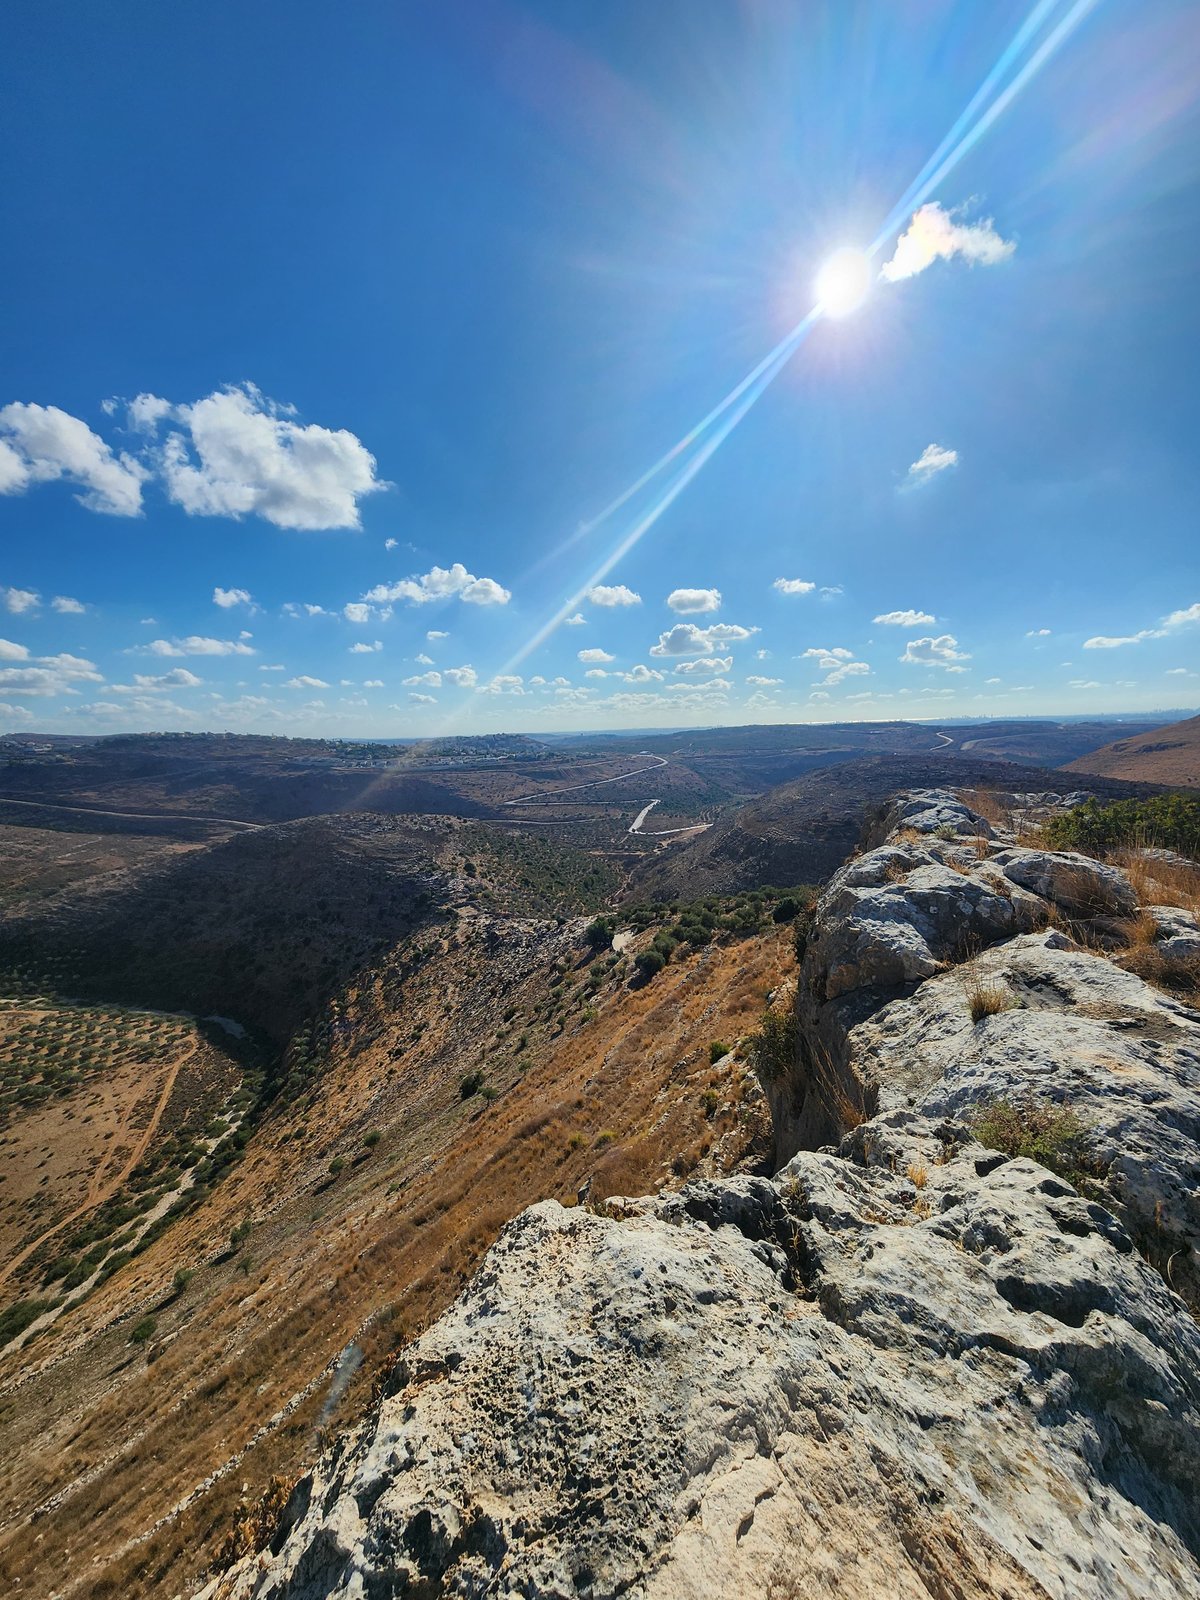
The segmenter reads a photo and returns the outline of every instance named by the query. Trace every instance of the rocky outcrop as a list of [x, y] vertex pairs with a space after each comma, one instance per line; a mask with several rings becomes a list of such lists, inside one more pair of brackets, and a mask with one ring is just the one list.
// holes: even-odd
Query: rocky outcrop
[[[511, 1223], [456, 1306], [406, 1352], [377, 1414], [297, 1488], [273, 1546], [212, 1585], [209, 1596], [261, 1600], [505, 1595], [690, 1600], [695, 1596], [1115, 1600], [1200, 1596], [1200, 1328], [1175, 1287], [1185, 1286], [1200, 1227], [1200, 1015], [1078, 943], [1070, 917], [1086, 904], [1101, 922], [1131, 905], [1125, 880], [955, 824], [942, 796], [917, 796], [939, 820], [846, 865], [822, 897], [799, 980], [800, 1057], [794, 1079], [772, 1087], [793, 1106], [776, 1139], [859, 1123], [823, 1148], [792, 1148], [776, 1175], [694, 1183], [677, 1194], [608, 1204], [602, 1215], [545, 1201]], [[1075, 1175], [985, 1146], [971, 1135], [976, 1117], [996, 1102], [1069, 1108], [1086, 1137]]]

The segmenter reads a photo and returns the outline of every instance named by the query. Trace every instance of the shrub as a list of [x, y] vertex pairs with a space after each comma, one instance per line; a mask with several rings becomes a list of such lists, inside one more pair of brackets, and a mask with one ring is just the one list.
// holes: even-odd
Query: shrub
[[481, 1069], [474, 1069], [463, 1076], [460, 1081], [459, 1090], [461, 1099], [466, 1100], [479, 1092], [484, 1082], [484, 1075]]
[[332, 1177], [337, 1177], [346, 1165], [345, 1158], [339, 1155], [330, 1161], [328, 1167], [328, 1171]]
[[666, 966], [666, 956], [658, 949], [653, 947], [640, 953], [635, 960], [636, 969], [642, 977], [648, 979], [659, 973]]
[[1152, 846], [1170, 849], [1193, 858], [1200, 858], [1200, 799], [1179, 793], [1173, 793], [1144, 800], [1122, 800], [1107, 804], [1091, 799], [1063, 815], [1049, 819], [1043, 830], [1047, 842], [1054, 848], [1077, 849], [1087, 854], [1100, 855], [1118, 848]]
[[759, 1030], [749, 1040], [756, 1069], [760, 1077], [769, 1082], [778, 1081], [788, 1076], [795, 1068], [798, 1042], [796, 1017], [791, 1012], [783, 1013], [768, 1009], [761, 1019]]
[[709, 1048], [709, 1055], [710, 1063], [714, 1064], [730, 1053], [730, 1046], [720, 1041], [711, 1041]]
[[380, 1143], [381, 1133], [377, 1130], [372, 1130], [365, 1135], [362, 1142], [367, 1149], [372, 1149]]
[[1096, 1172], [1095, 1164], [1088, 1161], [1086, 1147], [1089, 1129], [1069, 1108], [1038, 1100], [1029, 1100], [1020, 1104], [1001, 1098], [983, 1106], [971, 1123], [972, 1134], [979, 1143], [1014, 1157], [1026, 1157], [1039, 1163], [1079, 1188], [1087, 1188], [1088, 1175]]
[[599, 950], [610, 946], [615, 929], [615, 925], [612, 918], [605, 916], [599, 916], [592, 921], [585, 930], [585, 940], [591, 948]]
[[479, 1090], [480, 1097], [486, 1102], [490, 1103], [496, 1099], [500, 1092], [494, 1085], [488, 1084], [483, 1084]]
[[0, 1348], [23, 1332], [41, 1315], [53, 1307], [56, 1301], [49, 1299], [32, 1299], [15, 1302], [0, 1312]]
[[175, 1273], [173, 1279], [173, 1292], [177, 1295], [184, 1291], [194, 1276], [193, 1269], [179, 1268]]
[[153, 1336], [156, 1330], [156, 1319], [152, 1316], [145, 1316], [135, 1324], [130, 1333], [129, 1342], [139, 1344], [146, 1344]]
[[777, 902], [772, 913], [772, 919], [775, 923], [780, 924], [794, 920], [802, 908], [794, 896], [790, 895], [785, 895]]
[[975, 966], [969, 963], [962, 973], [968, 1008], [973, 1023], [977, 1024], [985, 1018], [1014, 1008], [1016, 1002], [1010, 991], [1000, 981], [984, 978]]

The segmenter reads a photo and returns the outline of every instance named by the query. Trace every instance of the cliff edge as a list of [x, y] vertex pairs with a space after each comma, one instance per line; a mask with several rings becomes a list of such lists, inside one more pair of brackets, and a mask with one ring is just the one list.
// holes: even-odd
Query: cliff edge
[[1130, 929], [1182, 964], [1200, 955], [1195, 918], [1177, 904], [1153, 908], [1125, 873], [1086, 858], [1025, 847], [945, 792], [903, 795], [875, 823], [873, 845], [834, 875], [814, 914], [796, 990], [797, 1054], [770, 1078], [779, 1171], [692, 1184], [676, 1194], [607, 1203], [602, 1214], [543, 1201], [512, 1221], [455, 1307], [404, 1353], [376, 1415], [295, 1486], [271, 1545], [208, 1586], [210, 1600], [511, 1595], [679, 1600], [699, 1596], [1058, 1600], [1200, 1596], [1200, 1331], [1192, 1311], [1200, 1217], [1200, 1013], [1114, 959]]

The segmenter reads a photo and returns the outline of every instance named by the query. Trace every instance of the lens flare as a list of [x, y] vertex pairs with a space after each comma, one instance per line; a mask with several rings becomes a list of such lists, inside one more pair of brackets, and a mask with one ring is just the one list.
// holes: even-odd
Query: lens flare
[[869, 292], [872, 274], [868, 258], [860, 249], [845, 247], [836, 251], [823, 265], [816, 280], [815, 291], [820, 309], [825, 315], [835, 318], [847, 316], [860, 307]]

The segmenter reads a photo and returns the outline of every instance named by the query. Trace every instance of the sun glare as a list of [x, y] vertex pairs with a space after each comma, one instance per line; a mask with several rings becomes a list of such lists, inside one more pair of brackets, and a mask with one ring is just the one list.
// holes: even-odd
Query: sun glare
[[815, 289], [820, 308], [826, 315], [836, 318], [844, 317], [859, 308], [868, 294], [871, 280], [870, 264], [862, 250], [851, 247], [838, 249], [824, 264], [817, 277]]

